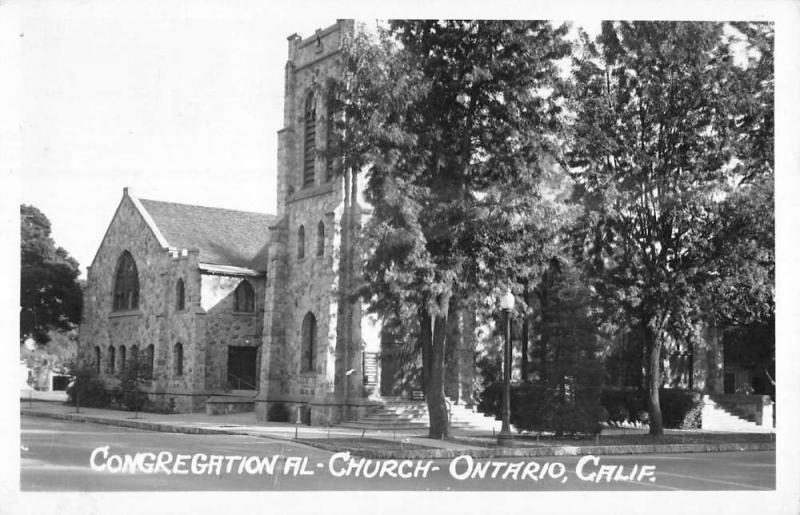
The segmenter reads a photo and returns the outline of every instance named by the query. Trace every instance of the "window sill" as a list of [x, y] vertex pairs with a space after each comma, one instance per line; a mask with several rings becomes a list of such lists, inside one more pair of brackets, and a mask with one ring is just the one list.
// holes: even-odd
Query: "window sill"
[[141, 317], [144, 314], [138, 309], [133, 310], [129, 310], [113, 311], [107, 316], [110, 318], [137, 317]]
[[232, 311], [232, 315], [237, 316], [255, 316], [257, 312], [253, 311], [251, 312], [243, 311]]

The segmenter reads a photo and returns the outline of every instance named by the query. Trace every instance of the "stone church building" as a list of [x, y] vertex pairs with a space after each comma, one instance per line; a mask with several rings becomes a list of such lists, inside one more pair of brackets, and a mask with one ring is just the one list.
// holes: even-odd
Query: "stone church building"
[[[88, 272], [84, 316], [80, 329], [81, 344], [110, 388], [116, 385], [133, 358], [144, 365], [144, 389], [153, 403], [161, 409], [185, 412], [204, 410], [212, 413], [254, 408], [259, 419], [282, 416], [312, 424], [336, 423], [362, 416], [381, 396], [401, 393], [389, 378], [399, 373], [393, 350], [388, 346], [380, 359], [380, 325], [351, 294], [361, 262], [354, 251], [355, 233], [364, 214], [357, 175], [337, 169], [337, 163], [323, 156], [336, 111], [325, 79], [338, 72], [341, 36], [355, 29], [352, 20], [341, 20], [311, 37], [289, 36], [285, 75], [284, 128], [278, 131], [277, 214], [271, 215], [139, 199], [126, 189]], [[473, 338], [463, 337], [452, 351], [450, 398], [472, 401]]]
[[[278, 133], [277, 180], [277, 212], [272, 215], [140, 199], [126, 189], [87, 274], [79, 344], [109, 388], [118, 386], [127, 367], [137, 361], [143, 368], [142, 388], [156, 407], [166, 411], [219, 413], [254, 410], [259, 419], [284, 419], [318, 425], [357, 419], [389, 397], [413, 395], [418, 387], [404, 375], [400, 349], [381, 339], [381, 325], [353, 295], [362, 261], [355, 248], [357, 231], [370, 209], [359, 198], [364, 178], [340, 167], [325, 155], [337, 110], [326, 79], [336, 75], [340, 66], [342, 37], [354, 30], [353, 20], [341, 20], [308, 38], [289, 36], [285, 78], [283, 127]], [[459, 312], [448, 329], [446, 394], [453, 403], [472, 405], [477, 324], [474, 317]], [[722, 354], [716, 338], [705, 338], [711, 344], [698, 350], [688, 372], [695, 375], [694, 388], [711, 392], [722, 392]]]

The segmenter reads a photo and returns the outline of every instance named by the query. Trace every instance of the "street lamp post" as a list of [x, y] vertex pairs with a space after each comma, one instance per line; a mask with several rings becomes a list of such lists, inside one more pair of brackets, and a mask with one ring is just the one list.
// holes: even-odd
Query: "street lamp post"
[[501, 431], [498, 435], [497, 440], [498, 446], [508, 447], [513, 446], [513, 436], [510, 429], [510, 390], [512, 358], [511, 327], [511, 313], [514, 307], [515, 301], [514, 296], [509, 290], [500, 297], [500, 305], [505, 315], [505, 337], [503, 367], [503, 385], [502, 408], [502, 422]]

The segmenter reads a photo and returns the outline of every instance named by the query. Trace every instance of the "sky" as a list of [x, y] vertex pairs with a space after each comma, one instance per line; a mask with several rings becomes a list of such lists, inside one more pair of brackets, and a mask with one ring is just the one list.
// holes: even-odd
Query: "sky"
[[[393, 16], [425, 16], [441, 14], [489, 17], [503, 11], [469, 11], [469, 4], [440, 13], [418, 8], [370, 11], [363, 2], [341, 3], [302, 2], [260, 3], [241, 0], [206, 0], [190, 2], [124, 2], [117, 0], [33, 1], [16, 4], [18, 17], [13, 36], [19, 82], [16, 96], [18, 159], [11, 173], [19, 192], [19, 202], [36, 206], [52, 221], [52, 238], [78, 260], [84, 276], [127, 185], [131, 193], [142, 198], [272, 213], [276, 207], [277, 131], [282, 128], [284, 71], [288, 36], [296, 32], [305, 37], [341, 18], [354, 17], [364, 20]], [[582, 10], [577, 24], [587, 27], [599, 25]]]
[[86, 2], [43, 2], [25, 10], [18, 35], [22, 86], [19, 97], [21, 146], [19, 169], [20, 202], [35, 205], [51, 219], [54, 239], [78, 260], [83, 274], [92, 260], [126, 186], [138, 197], [261, 212], [275, 212], [276, 132], [282, 127], [283, 73], [287, 49], [287, 36], [294, 32], [306, 36], [333, 23], [337, 17], [323, 10], [285, 10], [272, 5], [208, 2], [162, 6], [154, 2], [132, 9], [116, 3]]

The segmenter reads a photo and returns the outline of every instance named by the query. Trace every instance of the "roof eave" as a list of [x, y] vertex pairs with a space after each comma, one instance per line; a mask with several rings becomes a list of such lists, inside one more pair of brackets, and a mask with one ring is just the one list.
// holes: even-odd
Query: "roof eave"
[[165, 249], [170, 249], [170, 246], [168, 242], [145, 207], [141, 203], [138, 198], [128, 192], [126, 193], [146, 223], [153, 233], [160, 245]]
[[198, 267], [202, 273], [209, 275], [218, 275], [242, 277], [257, 277], [264, 276], [266, 272], [264, 272], [248, 268], [230, 265], [221, 265], [220, 264], [202, 263], [198, 263]]

